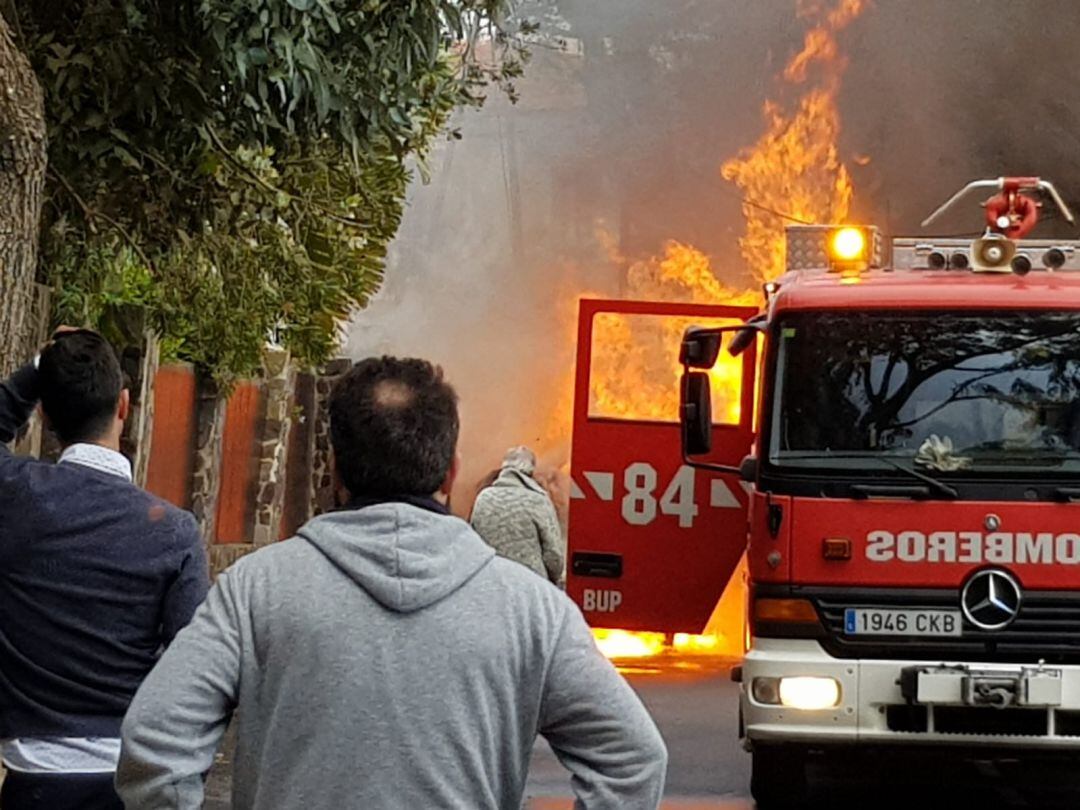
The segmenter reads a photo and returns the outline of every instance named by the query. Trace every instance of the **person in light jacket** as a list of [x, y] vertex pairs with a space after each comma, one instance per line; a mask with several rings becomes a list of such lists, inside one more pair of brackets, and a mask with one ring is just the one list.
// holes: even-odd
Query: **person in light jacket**
[[555, 508], [546, 490], [533, 477], [536, 465], [536, 456], [528, 447], [513, 447], [505, 454], [500, 471], [492, 483], [478, 493], [471, 516], [471, 524], [478, 534], [501, 556], [519, 563], [562, 588], [565, 583], [564, 565], [565, 544]]
[[344, 508], [313, 518], [292, 538], [249, 554], [219, 576], [209, 596], [142, 685], [124, 722], [117, 788], [128, 810], [198, 810], [204, 801], [203, 781], [231, 717], [237, 732], [231, 807], [235, 810], [401, 810], [414, 808], [496, 810], [522, 807], [531, 749], [539, 732], [572, 774], [571, 785], [584, 810], [656, 810], [662, 796], [667, 754], [661, 735], [633, 690], [598, 650], [579, 609], [563, 592], [514, 563], [498, 558], [465, 522], [449, 513], [445, 505], [459, 466], [456, 455], [459, 426], [456, 395], [439, 370], [425, 361], [383, 357], [361, 361], [340, 379], [330, 400], [330, 433], [339, 485], [349, 494]]

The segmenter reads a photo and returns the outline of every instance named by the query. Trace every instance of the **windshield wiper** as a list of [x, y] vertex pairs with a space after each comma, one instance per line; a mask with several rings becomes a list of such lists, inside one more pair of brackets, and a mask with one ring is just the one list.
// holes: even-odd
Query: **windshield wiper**
[[909, 468], [890, 458], [886, 457], [874, 457], [875, 459], [883, 462], [917, 479], [922, 481], [946, 496], [955, 499], [959, 497], [959, 493], [954, 487], [931, 476], [913, 468]]
[[862, 499], [885, 498], [901, 498], [915, 500], [923, 500], [929, 498], [932, 492], [928, 486], [920, 484], [852, 484], [849, 489]]
[[887, 456], [873, 455], [866, 455], [855, 453], [801, 453], [793, 454], [787, 453], [777, 459], [781, 461], [785, 459], [802, 460], [826, 460], [831, 459], [869, 461], [882, 463], [923, 482], [940, 494], [950, 498], [955, 499], [959, 497], [959, 492], [950, 485], [916, 469], [907, 467], [894, 459]]

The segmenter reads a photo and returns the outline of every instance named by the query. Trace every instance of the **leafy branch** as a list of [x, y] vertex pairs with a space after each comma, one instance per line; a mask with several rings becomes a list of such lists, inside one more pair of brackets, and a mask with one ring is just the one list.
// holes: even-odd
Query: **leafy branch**
[[156, 327], [173, 356], [192, 361], [223, 383], [254, 371], [269, 334], [277, 334], [302, 363], [319, 364], [335, 353], [342, 324], [376, 292], [382, 281], [386, 251], [400, 224], [412, 166], [419, 166], [456, 108], [480, 103], [489, 84], [510, 93], [528, 55], [524, 43], [532, 24], [511, 18], [511, 0], [256, 0], [190, 0], [181, 4], [141, 0], [7, 0], [7, 9], [46, 94], [50, 163], [40, 252], [43, 272], [58, 292], [57, 318], [79, 317], [92, 322], [136, 316]]

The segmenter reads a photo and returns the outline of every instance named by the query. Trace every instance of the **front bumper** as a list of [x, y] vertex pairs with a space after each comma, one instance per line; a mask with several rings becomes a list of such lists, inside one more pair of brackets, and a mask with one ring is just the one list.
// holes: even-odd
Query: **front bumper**
[[[1061, 677], [1046, 705], [999, 708], [965, 705], [959, 681], [951, 685], [948, 673], [936, 681], [927, 677], [917, 698], [911, 687], [911, 671], [913, 667], [933, 669], [949, 666], [949, 662], [935, 661], [838, 659], [828, 654], [816, 640], [755, 639], [744, 663], [742, 673], [741, 709], [747, 743], [786, 743], [824, 746], [833, 744], [939, 746], [1066, 749], [1080, 749], [1080, 665], [1054, 665], [1051, 669]], [[787, 676], [820, 676], [834, 678], [840, 685], [840, 702], [835, 708], [808, 711], [763, 704], [752, 698], [751, 687], [756, 677], [774, 678]], [[1037, 664], [967, 663], [957, 665], [960, 679], [965, 672], [1021, 675]]]

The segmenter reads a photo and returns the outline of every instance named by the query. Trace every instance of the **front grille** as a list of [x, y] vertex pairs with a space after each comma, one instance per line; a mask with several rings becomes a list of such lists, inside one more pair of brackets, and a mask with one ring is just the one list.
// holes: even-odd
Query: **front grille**
[[1044, 709], [1026, 709], [1022, 708], [1000, 709], [988, 707], [973, 707], [941, 706], [934, 709], [935, 730], [939, 733], [950, 734], [972, 734], [1002, 736], [1046, 736], [1049, 732], [1048, 711]]
[[916, 705], [900, 704], [885, 706], [886, 720], [888, 730], [896, 732], [914, 733], [927, 732], [929, 725], [929, 719], [928, 707], [924, 705]]
[[[998, 736], [1049, 736], [1051, 732], [1051, 714], [1047, 709], [974, 707], [962, 706], [935, 706], [932, 710], [934, 732], [943, 734]], [[929, 731], [931, 712], [927, 706], [894, 705], [886, 707], [886, 720], [889, 730], [904, 733], [925, 733]], [[1076, 712], [1055, 711], [1055, 735], [1063, 737], [1077, 737]]]
[[1058, 736], [1076, 737], [1080, 737], [1080, 712], [1076, 711], [1071, 711], [1059, 710], [1055, 712], [1056, 732]]
[[1017, 662], [1080, 663], [1080, 593], [1061, 591], [1026, 591], [1017, 618], [1005, 629], [994, 631], [979, 630], [965, 621], [961, 637], [922, 638], [918, 637], [872, 637], [848, 636], [843, 633], [845, 608], [866, 607], [948, 610], [959, 610], [959, 594], [958, 590], [876, 588], [837, 590], [800, 587], [795, 595], [810, 598], [817, 608], [825, 630], [823, 645], [831, 655], [842, 658], [858, 658], [915, 660]]

